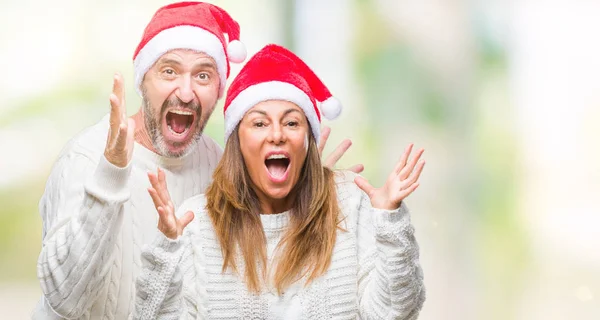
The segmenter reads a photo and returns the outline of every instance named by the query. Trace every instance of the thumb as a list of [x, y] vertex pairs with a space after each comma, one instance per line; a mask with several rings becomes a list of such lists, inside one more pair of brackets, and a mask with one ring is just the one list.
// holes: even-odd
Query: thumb
[[358, 174], [364, 171], [364, 165], [360, 164], [357, 164], [348, 169], [348, 170]]
[[127, 120], [128, 124], [128, 128], [127, 137], [129, 141], [132, 141], [134, 139], [135, 127], [135, 122], [133, 119], [129, 118]]
[[135, 136], [135, 121], [129, 117], [128, 121], [127, 140], [127, 150], [129, 155], [130, 155], [133, 149]]
[[331, 131], [331, 130], [329, 127], [325, 126], [321, 129], [321, 134], [318, 145], [319, 154], [322, 155], [324, 149]]
[[368, 181], [368, 180], [361, 176], [357, 176], [354, 180], [354, 181], [358, 187], [362, 190], [370, 197], [372, 193], [373, 193], [375, 189]]
[[181, 224], [181, 229], [183, 230], [194, 218], [194, 213], [191, 211], [187, 211], [179, 220]]

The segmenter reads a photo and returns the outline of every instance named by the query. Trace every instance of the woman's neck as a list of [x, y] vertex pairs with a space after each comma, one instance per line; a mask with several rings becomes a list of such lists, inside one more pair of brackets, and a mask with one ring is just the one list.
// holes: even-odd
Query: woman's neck
[[291, 204], [287, 204], [288, 201], [284, 199], [278, 200], [280, 199], [272, 201], [262, 202], [261, 203], [262, 214], [274, 214], [281, 213], [287, 211], [291, 208]]
[[283, 199], [273, 199], [268, 197], [257, 190], [255, 191], [258, 196], [262, 214], [276, 214], [284, 212], [290, 210], [292, 206], [294, 197], [289, 194]]

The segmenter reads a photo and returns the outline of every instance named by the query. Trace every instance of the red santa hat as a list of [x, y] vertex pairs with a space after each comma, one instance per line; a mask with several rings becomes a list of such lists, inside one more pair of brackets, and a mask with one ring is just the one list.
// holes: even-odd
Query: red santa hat
[[[238, 23], [232, 19], [226, 11], [214, 5], [201, 2], [179, 2], [162, 7], [156, 12], [145, 29], [142, 39], [133, 56], [134, 63], [135, 85], [137, 91], [141, 96], [141, 84], [146, 73], [162, 55], [173, 49], [189, 49], [205, 53], [215, 60], [221, 83], [219, 97], [223, 95], [227, 79], [230, 72], [229, 62], [240, 63], [246, 59], [246, 48], [239, 40], [240, 34], [240, 28]], [[225, 38], [224, 34], [228, 34], [228, 42]]]
[[318, 77], [300, 58], [290, 51], [278, 45], [271, 44], [264, 47], [249, 60], [229, 86], [224, 108], [225, 124], [225, 140], [227, 140], [247, 111], [260, 102], [270, 100], [284, 100], [292, 102], [303, 110], [311, 126], [312, 132], [316, 140], [319, 141], [320, 131], [321, 115], [330, 120], [337, 118], [341, 112], [342, 106]]

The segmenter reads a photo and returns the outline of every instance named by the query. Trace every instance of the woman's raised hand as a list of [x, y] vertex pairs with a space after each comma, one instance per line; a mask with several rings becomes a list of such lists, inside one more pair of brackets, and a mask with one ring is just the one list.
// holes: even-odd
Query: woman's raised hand
[[425, 160], [419, 160], [425, 149], [418, 150], [411, 160], [409, 158], [413, 148], [413, 143], [406, 148], [404, 153], [396, 165], [394, 169], [389, 175], [384, 185], [380, 188], [376, 188], [370, 185], [368, 181], [364, 178], [359, 176], [355, 178], [355, 182], [369, 197], [374, 208], [392, 210], [396, 209], [400, 206], [402, 201], [416, 189], [419, 185], [418, 180], [425, 164]]

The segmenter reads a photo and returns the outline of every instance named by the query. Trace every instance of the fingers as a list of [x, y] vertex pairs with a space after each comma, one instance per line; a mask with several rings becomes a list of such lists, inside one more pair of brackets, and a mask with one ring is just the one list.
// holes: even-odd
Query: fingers
[[[155, 201], [155, 205], [157, 206], [161, 206], [165, 207], [169, 205], [170, 201], [168, 197], [168, 192], [160, 181], [160, 179], [156, 174], [149, 172], [148, 171], [148, 176], [151, 184], [152, 186], [153, 193], [156, 195], [157, 201]], [[163, 195], [167, 192], [167, 196]], [[150, 193], [150, 188], [149, 191]], [[152, 191], [151, 194], [152, 196]]]
[[[127, 156], [126, 163], [128, 163], [130, 158], [129, 157], [133, 149], [134, 134], [135, 128], [135, 123], [133, 119], [126, 119], [126, 121], [119, 124], [116, 131], [115, 131], [111, 130], [112, 142], [116, 151]], [[116, 135], [112, 133], [116, 132]]]
[[358, 164], [353, 166], [348, 169], [349, 170], [353, 172], [358, 174], [364, 171], [364, 165], [360, 164]]
[[163, 232], [166, 231], [170, 232], [178, 230], [177, 229], [178, 221], [172, 209], [167, 206], [168, 207], [162, 206], [158, 206], [157, 209], [159, 217], [159, 226], [162, 226]]
[[170, 227], [172, 227], [171, 224], [171, 215], [172, 217], [170, 210], [163, 206], [156, 207], [159, 214], [159, 218], [160, 218], [162, 223]]
[[111, 106], [110, 115], [110, 119], [111, 127], [116, 130], [117, 126], [121, 123], [122, 117], [122, 101], [123, 83], [122, 78], [119, 74], [115, 74], [113, 78], [113, 84], [112, 93], [110, 94], [109, 99]]
[[417, 182], [423, 169], [425, 165], [425, 161], [423, 160], [421, 160], [417, 165], [416, 170], [412, 172], [412, 173], [408, 179], [407, 179], [405, 184], [408, 185], [415, 184], [413, 183]]
[[352, 144], [351, 140], [347, 139], [346, 139], [340, 143], [337, 147], [327, 158], [324, 164], [325, 166], [330, 168], [334, 168], [337, 162], [345, 153], [350, 147]]
[[113, 78], [113, 90], [109, 98], [111, 108], [109, 121], [110, 127], [109, 131], [108, 148], [114, 148], [118, 151], [124, 151], [127, 146], [129, 135], [128, 121], [126, 119], [126, 115], [124, 103], [124, 90], [123, 79], [120, 74], [115, 74]]
[[395, 167], [392, 173], [399, 174], [401, 170], [405, 167], [409, 156], [412, 151], [412, 149], [414, 145], [415, 144], [411, 143], [406, 148], [403, 154]]
[[370, 197], [374, 191], [376, 189], [372, 186], [370, 184], [366, 179], [360, 176], [357, 176], [354, 180], [354, 181], [358, 187], [362, 190]]
[[165, 186], [166, 188], [166, 177], [164, 171], [159, 167], [158, 169], [157, 167], [158, 179], [158, 180], [160, 184]]
[[319, 153], [321, 156], [324, 149], [328, 139], [331, 132], [331, 131], [330, 127], [325, 126], [322, 128], [321, 135], [319, 140], [318, 149]]
[[125, 106], [124, 102], [125, 100], [125, 96], [124, 81], [122, 76], [118, 73], [114, 75], [113, 88], [113, 93], [117, 99], [118, 101], [118, 114], [121, 120], [125, 120]]
[[417, 153], [411, 160], [408, 164], [408, 165], [403, 168], [402, 169], [399, 174], [400, 179], [404, 180], [405, 179], [412, 173], [416, 165], [424, 151], [422, 148], [417, 151]]
[[158, 168], [158, 183], [160, 187], [159, 194], [160, 195], [163, 202], [163, 203], [167, 204], [171, 202], [170, 196], [167, 187], [166, 176], [164, 172], [161, 168]]
[[125, 146], [127, 153], [128, 163], [132, 157], [133, 150], [134, 146], [135, 132], [135, 121], [130, 118], [126, 120], [128, 124], [127, 126], [126, 141], [126, 146]]
[[157, 175], [151, 172], [148, 172], [147, 174], [150, 182], [152, 186], [155, 190], [155, 191], [159, 189], [160, 189], [160, 184], [159, 186]]
[[418, 181], [425, 165], [425, 161], [421, 160], [417, 165], [415, 171], [413, 171], [409, 178], [403, 181], [402, 182], [399, 194], [398, 195], [398, 201], [400, 202], [411, 194], [420, 184]]
[[115, 148], [120, 151], [125, 150], [127, 147], [128, 130], [129, 131], [127, 124], [120, 124], [118, 128], [118, 133], [116, 137]]
[[121, 101], [117, 95], [114, 92], [110, 94], [109, 99], [111, 107], [110, 114], [110, 120], [111, 124], [120, 123], [121, 117], [120, 111], [121, 109]]
[[109, 131], [109, 142], [113, 142], [118, 134], [120, 124], [121, 124], [119, 112], [119, 104], [118, 99], [115, 94], [111, 94], [109, 98], [110, 103], [111, 107], [109, 121], [110, 130]]
[[166, 178], [164, 171], [160, 168], [157, 169], [158, 175], [148, 171], [148, 177], [152, 186], [152, 188], [156, 194], [159, 200], [161, 206], [166, 207], [173, 209], [174, 207], [170, 198], [167, 187]]
[[109, 131], [104, 155], [109, 162], [118, 167], [126, 167], [131, 159], [134, 142], [135, 125], [133, 119], [127, 119], [125, 108], [123, 78], [117, 73], [113, 79], [113, 91], [110, 95], [109, 99], [111, 106], [109, 121]]
[[194, 214], [192, 211], [188, 211], [179, 219], [179, 224], [182, 231], [194, 218]]
[[158, 207], [157, 209], [159, 217], [159, 228], [167, 237], [172, 238], [176, 238], [177, 228], [177, 223], [173, 216], [163, 207]]
[[159, 208], [162, 208], [163, 204], [161, 199], [157, 192], [154, 188], [148, 188], [148, 191], [151, 197], [155, 207], [157, 210], [157, 212]]
[[407, 197], [418, 188], [420, 184], [417, 182], [418, 183], [414, 183], [407, 188], [401, 191], [399, 198], [401, 202], [403, 200]]

